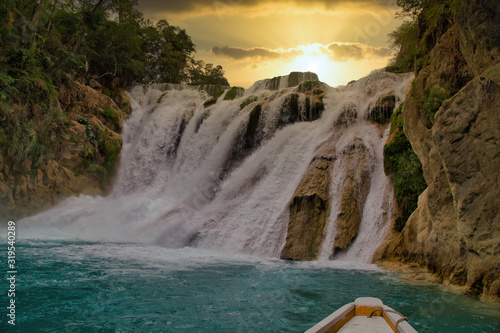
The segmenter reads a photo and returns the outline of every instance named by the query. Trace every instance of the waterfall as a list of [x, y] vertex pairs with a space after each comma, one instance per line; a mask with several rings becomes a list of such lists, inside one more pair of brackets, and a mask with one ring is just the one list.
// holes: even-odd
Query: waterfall
[[[331, 88], [322, 83], [324, 110], [318, 119], [314, 119], [311, 102], [302, 93], [297, 100], [298, 115], [288, 115], [285, 105], [291, 105], [298, 86], [290, 86], [290, 82], [311, 80], [311, 74], [260, 81], [235, 100], [224, 100], [224, 93], [211, 107], [203, 104], [210, 96], [205, 92], [185, 86], [155, 85], [148, 87], [136, 86], [129, 91], [133, 111], [123, 128], [123, 146], [116, 181], [110, 195], [106, 197], [74, 197], [41, 214], [22, 220], [23, 224], [38, 236], [42, 233], [51, 237], [74, 237], [87, 240], [154, 243], [175, 249], [185, 246], [279, 257], [286, 243], [290, 200], [320, 145], [330, 138], [334, 140], [338, 154], [355, 139], [361, 140], [368, 149], [371, 178], [370, 189], [365, 203], [358, 235], [351, 247], [338, 256], [344, 260], [370, 261], [374, 251], [383, 241], [390, 217], [391, 189], [383, 170], [382, 152], [389, 130], [366, 119], [367, 112], [381, 95], [392, 93], [401, 101], [412, 77], [379, 71], [346, 86]], [[339, 205], [340, 183], [345, 172], [342, 163], [336, 163], [332, 171], [331, 206], [320, 258], [332, 258]], [[347, 127], [339, 128], [335, 125], [348, 105], [355, 105], [358, 112], [357, 119]], [[50, 228], [57, 229], [57, 234], [49, 232]]]

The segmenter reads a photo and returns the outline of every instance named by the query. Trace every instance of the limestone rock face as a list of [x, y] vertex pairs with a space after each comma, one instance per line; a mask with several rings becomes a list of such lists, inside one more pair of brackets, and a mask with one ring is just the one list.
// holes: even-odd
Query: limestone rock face
[[[416, 262], [433, 272], [444, 282], [461, 286], [466, 293], [490, 302], [500, 302], [500, 94], [500, 2], [485, 0], [478, 1], [464, 0], [456, 15], [456, 22], [439, 40], [430, 54], [430, 65], [419, 72], [407, 97], [403, 108], [404, 130], [422, 164], [425, 179], [428, 187], [420, 196], [417, 209], [410, 217], [401, 234], [395, 233], [377, 254], [378, 259], [395, 259], [405, 262]], [[447, 89], [449, 95], [431, 119], [425, 117], [425, 101], [432, 98], [432, 91], [443, 91]]]
[[[33, 168], [31, 159], [26, 160], [22, 167], [26, 174], [20, 174], [9, 169], [0, 156], [0, 219], [18, 219], [51, 207], [63, 199], [73, 195], [100, 195], [106, 192], [106, 183], [102, 179], [109, 179], [109, 183], [121, 149], [122, 143], [121, 137], [117, 132], [121, 131], [124, 119], [126, 115], [111, 98], [92, 88], [77, 82], [73, 82], [66, 87], [59, 89], [59, 106], [67, 116], [66, 126], [59, 140], [63, 143], [54, 153], [53, 159], [44, 162]], [[127, 95], [120, 96], [120, 104], [130, 107], [130, 102]]]
[[347, 249], [352, 243], [358, 233], [359, 227], [361, 221], [364, 204], [370, 188], [370, 166], [368, 152], [366, 147], [361, 139], [357, 138], [348, 148], [343, 151], [339, 162], [346, 166], [347, 172], [343, 186], [341, 201], [341, 207], [337, 222], [337, 231], [335, 239], [335, 252]]
[[489, 68], [491, 64], [498, 63], [500, 58], [500, 2], [493, 0], [462, 0], [462, 5], [456, 16], [456, 28], [458, 31], [458, 38], [460, 42], [460, 49], [467, 62], [468, 66], [475, 76], [480, 75]]
[[[476, 292], [473, 288], [483, 285], [484, 290], [478, 290], [486, 297], [499, 297], [498, 293], [490, 295], [491, 284], [500, 281], [500, 127], [500, 85], [500, 65], [496, 65], [482, 76], [478, 76], [463, 88], [460, 92], [444, 103], [436, 116], [437, 123], [433, 128], [433, 137], [449, 186], [453, 199], [460, 242], [467, 251], [467, 286], [471, 294]], [[497, 273], [489, 272], [493, 268]]]
[[330, 197], [331, 169], [335, 161], [335, 149], [333, 141], [328, 141], [319, 148], [317, 153], [297, 188], [291, 201], [289, 207], [289, 223], [286, 244], [281, 256], [283, 259], [304, 260], [312, 260], [316, 259], [319, 253], [324, 236], [325, 225], [330, 212]]
[[95, 90], [90, 87], [74, 81], [70, 88], [60, 89], [59, 98], [61, 105], [64, 109], [70, 111], [70, 118], [74, 118], [74, 120], [78, 120], [77, 117], [81, 115], [88, 116], [86, 117], [94, 116], [98, 119], [107, 127], [113, 131], [117, 132], [121, 132], [125, 115], [111, 98]]

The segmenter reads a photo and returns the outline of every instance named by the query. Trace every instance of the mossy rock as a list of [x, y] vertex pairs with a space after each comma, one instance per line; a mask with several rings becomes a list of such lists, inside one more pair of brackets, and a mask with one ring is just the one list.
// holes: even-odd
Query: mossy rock
[[251, 96], [249, 96], [245, 101], [240, 104], [240, 110], [241, 110], [250, 104], [258, 100], [258, 97], [253, 95]]
[[341, 113], [337, 119], [334, 124], [336, 126], [349, 126], [356, 122], [356, 121], [358, 117], [357, 107], [355, 104], [351, 104], [344, 107]]
[[396, 103], [396, 97], [392, 94], [380, 97], [375, 105], [371, 109], [368, 114], [368, 120], [379, 123], [384, 125], [389, 123], [395, 107]]
[[101, 113], [105, 119], [109, 119], [113, 120], [117, 118], [117, 116], [116, 111], [111, 108], [107, 108], [103, 110], [101, 110]]
[[98, 148], [100, 153], [104, 158], [104, 163], [101, 165], [109, 172], [113, 172], [117, 163], [122, 146], [123, 142], [121, 136], [114, 132], [109, 131], [105, 131], [100, 135], [98, 144]]
[[302, 83], [298, 86], [297, 91], [301, 93], [311, 93], [315, 95], [320, 95], [324, 93], [323, 86], [322, 88], [322, 83], [318, 80], [310, 80]]
[[224, 100], [234, 100], [235, 98], [243, 96], [245, 89], [241, 87], [232, 87], [226, 94], [224, 97]]
[[94, 176], [99, 179], [104, 179], [108, 174], [108, 170], [104, 167], [96, 163], [92, 163], [86, 168], [86, 172], [89, 174]]
[[204, 102], [204, 107], [207, 108], [217, 103], [218, 98], [224, 93], [224, 90], [220, 90], [216, 92], [215, 92], [212, 98], [211, 98]]
[[318, 78], [317, 74], [310, 72], [291, 72], [288, 77], [288, 87], [292, 87], [297, 86], [302, 83], [304, 82], [317, 81], [319, 82], [319, 78]]
[[391, 138], [384, 147], [384, 169], [393, 184], [396, 200], [402, 212], [402, 216], [398, 218], [394, 226], [394, 230], [398, 232], [402, 231], [409, 217], [417, 207], [418, 196], [428, 187], [423, 176], [422, 164], [413, 150], [412, 147], [403, 130], [402, 104], [391, 118], [391, 132], [392, 130]]

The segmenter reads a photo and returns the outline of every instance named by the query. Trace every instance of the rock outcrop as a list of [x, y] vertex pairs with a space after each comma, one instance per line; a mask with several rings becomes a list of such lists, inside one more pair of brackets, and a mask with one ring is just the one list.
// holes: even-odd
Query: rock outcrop
[[[418, 263], [436, 274], [442, 282], [462, 286], [464, 292], [490, 302], [500, 302], [500, 191], [500, 63], [500, 4], [496, 1], [479, 1], [463, 0], [455, 15], [455, 24], [439, 37], [429, 56], [430, 64], [419, 72], [403, 107], [404, 130], [422, 164], [427, 188], [420, 196], [417, 209], [409, 218], [401, 234], [396, 233], [378, 253], [378, 260], [394, 260]], [[439, 99], [444, 100], [435, 114], [428, 113], [430, 107]]]
[[283, 259], [304, 260], [313, 260], [317, 258], [323, 241], [326, 222], [330, 212], [330, 188], [332, 167], [335, 162], [335, 148], [334, 143], [330, 139], [321, 146], [297, 188], [289, 205], [289, 223], [286, 244], [281, 256]]
[[286, 245], [281, 255], [282, 259], [303, 260], [313, 260], [318, 258], [327, 232], [326, 228], [328, 219], [331, 215], [332, 205], [331, 187], [332, 175], [332, 170], [335, 163], [340, 163], [345, 171], [342, 175], [344, 182], [340, 185], [341, 193], [339, 200], [340, 209], [336, 221], [336, 229], [334, 247], [328, 252], [333, 253], [347, 249], [356, 237], [361, 222], [363, 209], [370, 187], [370, 162], [367, 148], [361, 139], [355, 138], [353, 143], [337, 154], [335, 148], [335, 141], [329, 140], [320, 146], [307, 171], [298, 186], [289, 205], [289, 221]]
[[309, 81], [319, 81], [317, 74], [310, 72], [292, 72], [287, 76], [281, 76], [266, 80], [265, 81], [265, 87], [270, 90], [277, 90], [297, 86], [302, 83]]
[[369, 111], [368, 115], [368, 119], [371, 121], [377, 122], [384, 125], [389, 123], [393, 112], [396, 105], [396, 98], [393, 94], [389, 94], [379, 98], [377, 102]]
[[[59, 90], [58, 104], [64, 115], [66, 121], [52, 158], [34, 167], [30, 158], [22, 164], [22, 170], [8, 167], [0, 155], [0, 217], [6, 219], [18, 219], [51, 207], [63, 199], [73, 195], [97, 195], [104, 194], [111, 182], [114, 170], [118, 160], [122, 144], [120, 133], [127, 114], [123, 112], [111, 98], [88, 86], [77, 82], [72, 82]], [[130, 102], [126, 94], [119, 94], [118, 102], [129, 114]]]
[[357, 235], [361, 221], [364, 206], [370, 187], [370, 164], [368, 152], [366, 147], [361, 139], [356, 138], [352, 144], [343, 151], [338, 163], [342, 163], [346, 168], [347, 171], [345, 176], [341, 198], [340, 209], [337, 219], [337, 231], [334, 244], [335, 248], [334, 253], [346, 249], [350, 246]]

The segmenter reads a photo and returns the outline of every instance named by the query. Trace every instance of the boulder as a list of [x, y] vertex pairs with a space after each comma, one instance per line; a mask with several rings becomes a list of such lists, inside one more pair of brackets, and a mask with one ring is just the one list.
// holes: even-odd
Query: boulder
[[318, 152], [312, 161], [306, 173], [299, 184], [289, 204], [289, 224], [285, 247], [280, 258], [292, 260], [313, 260], [318, 257], [324, 237], [326, 221], [330, 213], [330, 195], [331, 169], [335, 161], [335, 150], [334, 141], [329, 140], [319, 147]]
[[370, 189], [370, 162], [367, 148], [361, 139], [356, 138], [353, 143], [346, 148], [342, 153], [338, 162], [345, 166], [346, 170], [343, 187], [340, 206], [340, 211], [337, 218], [336, 234], [334, 243], [335, 249], [334, 253], [346, 249], [350, 246], [357, 235], [361, 221], [365, 201]]

